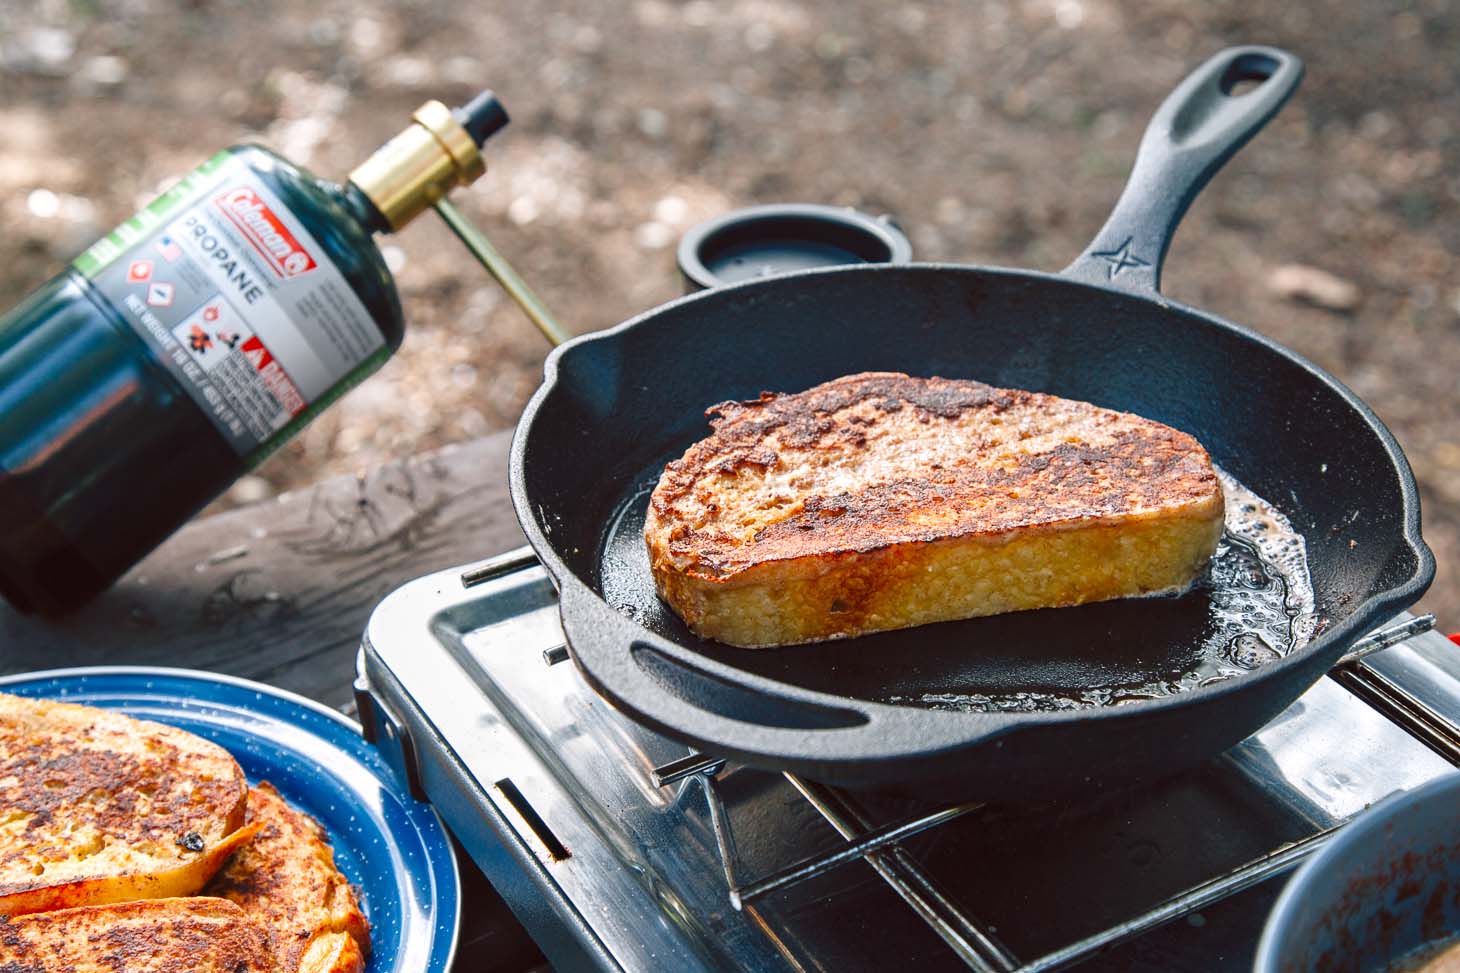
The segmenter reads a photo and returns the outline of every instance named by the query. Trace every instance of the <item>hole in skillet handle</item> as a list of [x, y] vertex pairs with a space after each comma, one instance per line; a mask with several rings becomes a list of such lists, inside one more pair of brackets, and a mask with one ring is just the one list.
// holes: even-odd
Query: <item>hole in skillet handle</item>
[[[1225, 50], [1197, 69], [1171, 93], [1152, 118], [1152, 127], [1142, 141], [1142, 151], [1160, 165], [1176, 161], [1171, 154], [1190, 153], [1206, 165], [1186, 174], [1186, 178], [1196, 177], [1190, 193], [1193, 197], [1217, 169], [1268, 122], [1289, 96], [1301, 74], [1301, 61], [1286, 52], [1273, 48], [1244, 47]], [[1169, 126], [1162, 125], [1162, 118], [1169, 119]], [[1164, 126], [1168, 143], [1161, 136]]]
[[1228, 97], [1242, 97], [1255, 90], [1274, 75], [1281, 66], [1277, 60], [1265, 54], [1248, 52], [1238, 57], [1226, 70], [1219, 82], [1219, 89]]

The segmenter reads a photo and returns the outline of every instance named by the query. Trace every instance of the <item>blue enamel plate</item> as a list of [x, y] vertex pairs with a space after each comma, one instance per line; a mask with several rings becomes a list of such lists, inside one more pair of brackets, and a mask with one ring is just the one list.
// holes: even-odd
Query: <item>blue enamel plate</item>
[[447, 973], [456, 945], [460, 906], [460, 887], [456, 861], [443, 825], [430, 805], [415, 801], [372, 745], [362, 739], [358, 725], [339, 713], [297, 695], [238, 678], [192, 670], [143, 667], [92, 667], [46, 671], [0, 678], [0, 691], [119, 710], [133, 717], [174, 725], [220, 744], [236, 758], [251, 783], [268, 779], [292, 805], [313, 815], [328, 832], [339, 868], [356, 887], [372, 929], [368, 973]]

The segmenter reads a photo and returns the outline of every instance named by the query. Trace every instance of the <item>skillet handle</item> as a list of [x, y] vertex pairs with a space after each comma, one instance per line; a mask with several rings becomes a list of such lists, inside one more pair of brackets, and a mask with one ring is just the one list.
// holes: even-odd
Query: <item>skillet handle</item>
[[[1245, 46], [1223, 50], [1194, 71], [1163, 102], [1146, 129], [1130, 177], [1109, 219], [1082, 255], [1063, 271], [1064, 276], [1142, 294], [1158, 292], [1162, 265], [1175, 230], [1193, 199], [1220, 167], [1277, 113], [1299, 84], [1304, 70], [1300, 58], [1275, 47]], [[1259, 82], [1255, 87], [1234, 95], [1235, 86], [1244, 81]]]

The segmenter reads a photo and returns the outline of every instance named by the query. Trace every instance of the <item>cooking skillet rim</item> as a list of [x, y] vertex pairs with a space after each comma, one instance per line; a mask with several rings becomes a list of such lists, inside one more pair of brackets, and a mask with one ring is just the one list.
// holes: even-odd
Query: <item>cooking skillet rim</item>
[[[1394, 436], [1372, 408], [1336, 377], [1300, 354], [1257, 331], [1163, 295], [1159, 291], [1129, 290], [1039, 270], [942, 262], [913, 262], [893, 265], [870, 264], [810, 269], [745, 281], [684, 296], [646, 310], [610, 328], [577, 336], [552, 350], [544, 362], [544, 379], [525, 407], [514, 432], [509, 457], [509, 485], [515, 511], [530, 544], [558, 588], [571, 585], [603, 611], [639, 630], [629, 644], [637, 642], [693, 658], [693, 667], [748, 689], [836, 709], [854, 708], [884, 723], [915, 714], [918, 720], [937, 720], [945, 724], [994, 721], [1010, 729], [1093, 719], [1121, 719], [1153, 714], [1196, 698], [1211, 699], [1271, 680], [1319, 655], [1331, 654], [1335, 662], [1344, 649], [1379, 621], [1419, 599], [1433, 582], [1435, 557], [1420, 533], [1420, 501], [1413, 470]], [[681, 643], [654, 632], [618, 610], [567, 567], [543, 531], [525, 488], [526, 432], [559, 384], [560, 360], [589, 345], [612, 341], [663, 313], [699, 301], [729, 299], [723, 296], [784, 284], [787, 280], [848, 274], [909, 274], [950, 272], [1024, 278], [1155, 303], [1158, 308], [1185, 314], [1219, 328], [1234, 331], [1284, 358], [1336, 392], [1375, 432], [1400, 479], [1402, 511], [1400, 537], [1415, 556], [1415, 569], [1406, 581], [1370, 595], [1357, 605], [1347, 618], [1297, 649], [1258, 670], [1168, 696], [1119, 705], [1059, 711], [997, 713], [950, 711], [897, 705], [818, 691], [762, 676], [710, 658]], [[947, 749], [948, 741], [925, 740], [930, 746], [901, 751], [904, 756], [930, 755]], [[748, 722], [763, 732], [781, 729]], [[809, 735], [819, 738], [836, 730], [819, 730]], [[570, 645], [576, 664], [587, 670]]]

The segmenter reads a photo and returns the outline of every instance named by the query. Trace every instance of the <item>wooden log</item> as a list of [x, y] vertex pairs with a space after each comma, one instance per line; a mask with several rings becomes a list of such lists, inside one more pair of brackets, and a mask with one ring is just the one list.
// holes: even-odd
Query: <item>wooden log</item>
[[23, 616], [0, 602], [0, 673], [89, 665], [158, 665], [205, 669], [262, 681], [339, 708], [350, 709], [354, 657], [369, 614], [385, 595], [411, 578], [489, 556], [525, 543], [507, 495], [507, 456], [510, 433], [504, 433], [383, 466], [360, 475], [335, 478], [299, 492], [189, 523], [98, 599], [62, 620]]

